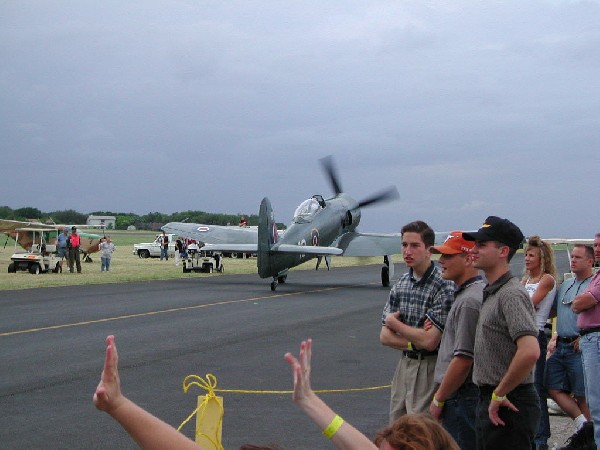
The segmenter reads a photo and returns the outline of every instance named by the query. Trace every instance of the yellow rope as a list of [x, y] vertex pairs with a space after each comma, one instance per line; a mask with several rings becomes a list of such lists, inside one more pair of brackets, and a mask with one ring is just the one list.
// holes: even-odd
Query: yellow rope
[[[212, 374], [207, 374], [205, 379], [197, 375], [188, 375], [183, 382], [183, 390], [186, 394], [190, 387], [196, 386], [208, 392], [203, 404], [209, 400], [206, 399], [210, 396], [215, 397], [215, 392], [226, 393], [253, 394], [292, 394], [294, 390], [253, 390], [231, 389], [217, 389], [217, 378]], [[378, 390], [390, 388], [392, 385], [386, 385], [370, 387], [341, 389], [318, 390], [314, 390], [315, 393], [333, 393], [354, 392]], [[190, 414], [178, 428], [179, 431], [200, 409], [201, 405]], [[220, 419], [222, 421], [223, 414], [222, 412]]]
[[[191, 375], [185, 378], [183, 384], [184, 393], [187, 393], [187, 391], [191, 385], [195, 385], [207, 391], [203, 401], [182, 423], [178, 428], [179, 432], [186, 423], [195, 415], [197, 414], [199, 410], [202, 410], [202, 415], [198, 418], [195, 433], [196, 437], [200, 435], [203, 436], [211, 442], [215, 449], [224, 450], [222, 444], [216, 439], [214, 439], [206, 434], [201, 432], [200, 425], [203, 421], [206, 410], [206, 406], [210, 400], [218, 401], [215, 394], [215, 389], [217, 385], [217, 380], [215, 376], [211, 374], [207, 374], [205, 379], [196, 375]], [[220, 409], [217, 429], [221, 429], [224, 412], [223, 406]], [[190, 377], [197, 380], [189, 384], [185, 384]]]

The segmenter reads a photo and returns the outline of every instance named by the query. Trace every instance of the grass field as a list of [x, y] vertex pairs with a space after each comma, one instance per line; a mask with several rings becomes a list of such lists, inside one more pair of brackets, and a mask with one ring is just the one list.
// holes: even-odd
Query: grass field
[[[8, 273], [8, 266], [11, 256], [15, 251], [14, 240], [9, 238], [5, 246], [0, 247], [0, 290], [26, 289], [33, 288], [91, 284], [117, 283], [139, 281], [166, 279], [192, 278], [222, 275], [217, 273], [210, 274], [196, 273], [183, 273], [182, 266], [175, 266], [173, 258], [166, 261], [161, 261], [157, 258], [141, 259], [133, 253], [133, 244], [153, 241], [157, 233], [140, 231], [109, 231], [116, 248], [111, 261], [110, 272], [100, 272], [100, 257], [98, 252], [92, 255], [93, 263], [82, 263], [82, 274], [70, 274], [65, 262], [62, 274], [47, 273], [32, 275], [28, 272]], [[224, 274], [256, 273], [256, 258], [244, 259], [224, 258]], [[367, 258], [341, 257], [332, 257], [332, 265], [336, 267], [382, 263], [382, 257]], [[291, 270], [314, 270], [316, 262], [312, 260]], [[89, 231], [95, 233], [102, 234], [102, 231]], [[326, 270], [323, 263], [320, 270]], [[17, 245], [18, 252], [23, 250]]]

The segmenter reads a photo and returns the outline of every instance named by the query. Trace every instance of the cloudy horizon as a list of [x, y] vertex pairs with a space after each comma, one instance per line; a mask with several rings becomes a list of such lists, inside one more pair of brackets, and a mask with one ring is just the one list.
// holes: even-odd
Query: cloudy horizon
[[600, 0], [465, 1], [226, 1], [8, 1], [0, 5], [0, 94], [3, 204], [12, 208], [34, 207], [44, 211], [62, 210], [148, 213], [199, 210], [208, 212], [257, 214], [261, 198], [269, 196], [278, 222], [289, 223], [296, 205], [313, 194], [332, 195], [318, 159], [333, 154], [344, 191], [359, 200], [394, 183], [400, 191], [401, 200], [362, 211], [361, 232], [398, 232], [402, 225], [417, 218], [427, 221], [435, 230], [477, 229], [489, 214], [511, 219], [529, 236], [589, 238], [600, 231], [598, 207], [600, 120]]

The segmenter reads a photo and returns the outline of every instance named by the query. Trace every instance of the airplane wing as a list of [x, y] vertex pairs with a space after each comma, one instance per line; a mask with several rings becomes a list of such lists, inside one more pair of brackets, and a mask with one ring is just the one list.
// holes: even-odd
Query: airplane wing
[[332, 246], [336, 247], [342, 251], [344, 256], [380, 256], [397, 254], [401, 253], [401, 239], [400, 234], [383, 234], [367, 233], [349, 232], [341, 235], [337, 240], [332, 243]]
[[15, 230], [19, 228], [47, 229], [49, 225], [38, 222], [32, 222], [20, 221], [4, 219], [0, 219], [0, 232], [7, 233]]
[[314, 246], [307, 245], [303, 246], [301, 245], [283, 244], [277, 245], [277, 244], [273, 246], [271, 251], [274, 252], [288, 253], [305, 254], [324, 255], [322, 256], [331, 255], [340, 255], [344, 252], [342, 249], [334, 247]]
[[[401, 233], [382, 234], [376, 233], [370, 233], [348, 232], [340, 236], [332, 245], [337, 247], [343, 250], [343, 256], [380, 256], [398, 254], [402, 253]], [[435, 244], [438, 245], [444, 242], [450, 232], [435, 232]]]
[[200, 248], [203, 251], [216, 251], [238, 253], [257, 253], [257, 244], [206, 244]]
[[241, 244], [253, 244], [255, 253], [258, 240], [258, 236], [257, 227], [223, 226], [181, 222], [170, 222], [160, 228], [166, 232], [208, 244], [230, 244], [234, 245]]
[[[327, 255], [340, 255], [344, 252], [340, 249], [335, 247], [311, 246], [305, 246], [286, 244], [282, 244], [280, 245], [275, 245], [271, 251], [275, 253], [286, 253], [309, 254], [326, 256]], [[205, 244], [200, 250], [207, 251], [237, 252], [240, 253], [257, 253], [258, 249], [256, 244]]]
[[587, 245], [593, 245], [594, 240], [592, 239], [584, 239], [550, 238], [543, 238], [544, 241], [547, 242], [552, 245], [559, 245], [563, 244], [572, 245], [580, 244]]

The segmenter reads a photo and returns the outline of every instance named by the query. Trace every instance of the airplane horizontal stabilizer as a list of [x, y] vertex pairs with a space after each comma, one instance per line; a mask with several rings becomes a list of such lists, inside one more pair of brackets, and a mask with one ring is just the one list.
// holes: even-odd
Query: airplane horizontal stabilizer
[[292, 253], [303, 254], [326, 255], [342, 255], [342, 250], [338, 248], [333, 247], [313, 246], [307, 246], [287, 244], [282, 244], [280, 245], [276, 245], [272, 248], [271, 252]]

